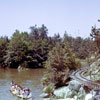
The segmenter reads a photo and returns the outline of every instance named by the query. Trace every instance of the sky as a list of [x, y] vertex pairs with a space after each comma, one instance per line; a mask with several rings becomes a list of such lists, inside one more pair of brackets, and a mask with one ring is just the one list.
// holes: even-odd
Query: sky
[[100, 0], [0, 0], [0, 36], [6, 36], [11, 37], [15, 30], [18, 29], [20, 32], [25, 31], [30, 32], [29, 26], [30, 27], [35, 25], [36, 23], [39, 28], [43, 23], [48, 29], [48, 34], [49, 36], [53, 36], [55, 33], [59, 33], [62, 37], [64, 33], [66, 30], [68, 34], [73, 37], [80, 36], [84, 38], [88, 37], [90, 35], [92, 26], [96, 25], [97, 28], [100, 27], [100, 22], [98, 22], [98, 19], [100, 19]]

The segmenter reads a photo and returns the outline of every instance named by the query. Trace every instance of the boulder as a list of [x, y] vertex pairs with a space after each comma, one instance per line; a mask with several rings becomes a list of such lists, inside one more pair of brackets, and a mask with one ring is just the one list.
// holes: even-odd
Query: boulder
[[79, 90], [78, 95], [77, 93], [78, 100], [85, 100], [85, 97], [86, 93], [83, 87], [82, 86]]
[[48, 98], [49, 96], [49, 94], [45, 93], [43, 93], [39, 96], [42, 98]]
[[58, 89], [54, 90], [54, 95], [58, 98], [65, 98], [66, 93], [70, 92], [70, 89], [69, 88], [65, 86], [66, 87], [62, 87]]
[[100, 59], [96, 60], [98, 61], [93, 62], [90, 66], [90, 68], [97, 69], [95, 68], [99, 68], [100, 64]]
[[94, 100], [100, 100], [100, 95], [96, 95], [95, 97], [94, 95]]
[[58, 100], [54, 98], [44, 98], [46, 99], [42, 99], [45, 100]]
[[73, 90], [70, 90], [68, 86], [64, 86], [66, 87], [62, 87], [58, 89], [54, 90], [54, 95], [58, 98], [62, 98], [66, 99], [69, 98], [73, 98], [76, 94], [77, 96], [77, 92]]
[[87, 93], [89, 94], [86, 94], [85, 99], [86, 100], [93, 100], [93, 95], [91, 93]]
[[100, 100], [100, 89], [98, 89], [95, 94], [94, 98], [96, 99], [94, 100]]
[[70, 90], [79, 91], [80, 87], [81, 87], [81, 83], [75, 80], [73, 80], [69, 82], [69, 88]]

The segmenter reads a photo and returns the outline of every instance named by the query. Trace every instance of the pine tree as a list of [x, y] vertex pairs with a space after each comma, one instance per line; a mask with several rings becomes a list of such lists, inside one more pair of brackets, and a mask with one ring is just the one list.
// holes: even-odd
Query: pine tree
[[76, 61], [75, 56], [72, 51], [68, 46], [60, 44], [58, 44], [53, 48], [54, 49], [50, 51], [48, 55], [48, 59], [45, 64], [46, 71], [47, 71], [45, 75], [43, 76], [46, 77], [42, 79], [44, 79], [43, 82], [44, 85], [47, 85], [51, 83], [55, 85], [54, 86], [58, 87], [61, 86], [66, 85], [67, 80], [68, 82], [69, 75], [71, 71], [77, 69], [75, 68], [80, 67], [80, 63]]

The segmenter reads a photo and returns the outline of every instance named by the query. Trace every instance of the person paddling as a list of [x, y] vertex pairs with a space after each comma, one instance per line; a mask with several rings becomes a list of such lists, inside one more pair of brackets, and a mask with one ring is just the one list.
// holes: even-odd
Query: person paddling
[[30, 93], [30, 89], [26, 89], [25, 92], [25, 93], [27, 97]]
[[24, 97], [28, 97], [30, 93], [30, 89], [23, 89], [23, 95]]

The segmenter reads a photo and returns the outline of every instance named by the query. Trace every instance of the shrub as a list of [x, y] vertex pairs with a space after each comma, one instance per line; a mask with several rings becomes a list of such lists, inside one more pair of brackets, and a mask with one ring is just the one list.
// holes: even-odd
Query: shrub
[[45, 63], [46, 73], [44, 75], [43, 80], [42, 78], [43, 85], [48, 85], [52, 83], [53, 84], [55, 84], [53, 85], [57, 87], [55, 88], [66, 85], [67, 80], [68, 82], [70, 72], [73, 70], [74, 70], [80, 67], [80, 63], [75, 59], [75, 56], [71, 49], [67, 46], [59, 44], [58, 44], [53, 48], [54, 49], [50, 51], [48, 55], [48, 59]]

